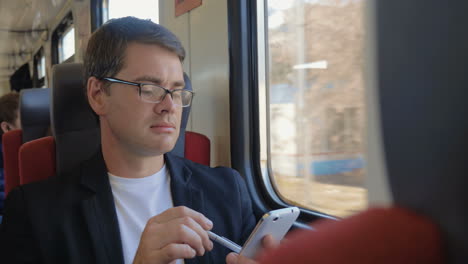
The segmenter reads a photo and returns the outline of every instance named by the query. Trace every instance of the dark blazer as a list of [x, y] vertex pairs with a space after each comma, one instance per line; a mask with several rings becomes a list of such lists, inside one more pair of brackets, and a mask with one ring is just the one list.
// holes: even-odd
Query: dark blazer
[[[15, 189], [8, 195], [5, 206], [5, 213], [0, 231], [0, 263], [76, 263], [123, 264], [123, 254], [116, 212], [106, 167], [101, 153], [97, 153], [94, 157], [87, 161], [71, 172], [51, 178], [45, 181], [24, 185]], [[171, 189], [174, 206], [184, 205], [201, 213], [213, 221], [214, 226], [212, 231], [242, 245], [256, 224], [252, 209], [251, 201], [244, 182], [237, 172], [225, 167], [211, 168], [166, 153], [165, 160], [171, 175]], [[215, 243], [212, 251], [194, 259], [185, 260], [186, 264], [197, 263], [224, 263], [229, 250]]]

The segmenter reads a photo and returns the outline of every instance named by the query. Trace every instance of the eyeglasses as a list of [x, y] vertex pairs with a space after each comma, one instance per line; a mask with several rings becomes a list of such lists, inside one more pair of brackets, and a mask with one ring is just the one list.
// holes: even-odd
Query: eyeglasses
[[168, 94], [170, 94], [174, 104], [182, 107], [186, 107], [190, 106], [193, 98], [194, 92], [190, 91], [186, 89], [179, 89], [169, 90], [163, 87], [153, 84], [138, 83], [132, 82], [127, 81], [114, 78], [102, 78], [102, 80], [114, 83], [118, 83], [130, 85], [139, 87], [138, 90], [140, 98], [143, 101], [151, 103], [158, 103], [164, 100], [165, 96]]

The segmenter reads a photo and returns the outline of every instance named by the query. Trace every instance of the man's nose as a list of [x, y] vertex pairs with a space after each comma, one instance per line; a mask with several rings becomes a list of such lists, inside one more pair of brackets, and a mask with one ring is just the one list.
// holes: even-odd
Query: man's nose
[[177, 107], [178, 107], [174, 102], [171, 94], [170, 93], [166, 93], [161, 101], [155, 105], [155, 110], [159, 112], [162, 111], [172, 111]]

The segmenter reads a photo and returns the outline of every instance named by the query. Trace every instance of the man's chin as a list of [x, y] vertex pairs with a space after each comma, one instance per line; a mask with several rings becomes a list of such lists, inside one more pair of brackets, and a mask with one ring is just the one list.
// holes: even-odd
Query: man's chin
[[159, 144], [155, 146], [147, 146], [144, 151], [146, 155], [151, 156], [156, 156], [163, 155], [173, 150], [175, 146], [175, 143], [169, 143], [165, 144]]

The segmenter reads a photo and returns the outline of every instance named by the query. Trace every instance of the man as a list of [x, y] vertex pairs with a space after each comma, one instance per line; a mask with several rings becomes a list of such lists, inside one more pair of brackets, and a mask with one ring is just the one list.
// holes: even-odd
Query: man
[[11, 130], [21, 129], [19, 114], [19, 93], [12, 92], [4, 95], [0, 97], [0, 160], [0, 215], [2, 214], [3, 210], [4, 199], [5, 193], [4, 185], [3, 156], [2, 139], [3, 133], [7, 132]]
[[3, 243], [0, 247], [2, 259], [10, 263], [223, 263], [229, 251], [219, 245], [213, 245], [206, 232], [211, 230], [240, 244], [244, 242], [256, 224], [245, 184], [237, 172], [228, 168], [209, 168], [169, 154], [178, 137], [183, 107], [191, 105], [192, 93], [185, 90], [182, 65], [185, 52], [178, 39], [168, 30], [149, 21], [128, 17], [109, 21], [90, 37], [84, 60], [87, 81], [86, 92], [90, 106], [99, 118], [101, 133], [101, 151], [74, 170], [43, 182], [19, 187], [10, 193], [6, 202], [5, 213], [0, 235]]

